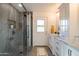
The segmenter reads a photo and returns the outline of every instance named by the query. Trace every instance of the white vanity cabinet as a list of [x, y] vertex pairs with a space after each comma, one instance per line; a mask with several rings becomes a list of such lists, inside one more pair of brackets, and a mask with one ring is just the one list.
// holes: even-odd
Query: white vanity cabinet
[[58, 30], [60, 34], [58, 35], [62, 38], [63, 36], [63, 40], [64, 39], [69, 36], [69, 24], [70, 26], [69, 21], [69, 4], [67, 2], [66, 4], [62, 4], [59, 8], [59, 30]]
[[63, 41], [61, 41], [62, 39], [60, 41], [60, 38], [51, 38], [50, 40], [49, 38], [49, 43], [50, 47], [49, 47], [54, 55], [57, 56], [79, 56], [79, 48], [76, 48]]
[[72, 52], [73, 50], [72, 55], [73, 56], [79, 56], [79, 49], [76, 49], [72, 48]]
[[78, 27], [79, 21], [78, 23], [79, 19], [79, 15], [78, 17], [79, 13], [79, 4], [62, 4], [59, 8], [59, 15], [60, 13], [59, 17], [60, 15], [59, 19], [60, 18], [59, 22], [61, 22], [59, 25], [59, 29], [60, 35], [59, 33], [60, 38], [58, 37], [52, 36], [55, 38], [51, 38], [49, 44], [51, 41], [51, 45], [50, 43], [52, 53], [54, 53], [54, 55], [59, 56], [79, 56], [79, 47], [78, 49], [79, 45], [79, 25]]
[[60, 39], [61, 38], [57, 37], [54, 42], [55, 42], [54, 47], [55, 45], [55, 55], [58, 56], [62, 56], [63, 55], [62, 50], [63, 52], [63, 44]]
[[54, 50], [55, 46], [54, 43], [55, 45], [54, 38], [55, 37], [50, 37], [48, 41], [49, 41], [49, 47], [53, 55], [55, 55], [55, 48]]
[[58, 56], [62, 53], [60, 53], [61, 51], [60, 52], [61, 47], [61, 43], [57, 40], [59, 38], [55, 38], [55, 55]]
[[51, 37], [49, 40], [49, 47], [51, 51], [53, 54], [53, 55], [60, 56], [62, 55], [62, 49], [63, 45], [61, 41], [57, 39], [60, 39], [57, 37]]
[[79, 56], [79, 49], [74, 47], [67, 44], [63, 43], [63, 56]]
[[[65, 44], [63, 42], [63, 52], [62, 50], [63, 56], [67, 56], [72, 54], [72, 50]], [[71, 50], [71, 53], [69, 53], [69, 50]]]
[[[60, 13], [59, 20], [59, 24], [60, 22], [59, 27], [60, 28], [59, 31], [61, 35], [62, 36], [68, 37], [67, 36], [70, 38], [68, 40], [72, 42], [77, 42], [75, 43], [79, 45], [79, 39], [76, 39], [77, 36], [79, 36], [79, 4], [75, 4], [69, 3], [71, 4], [66, 3], [68, 4], [61, 4], [61, 6], [59, 8], [59, 15]], [[73, 30], [72, 31], [72, 29], [73, 29]]]

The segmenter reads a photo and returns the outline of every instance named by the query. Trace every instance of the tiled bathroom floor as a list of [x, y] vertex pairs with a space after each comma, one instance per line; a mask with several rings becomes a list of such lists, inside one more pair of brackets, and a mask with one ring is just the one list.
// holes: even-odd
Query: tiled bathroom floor
[[[35, 46], [35, 47], [33, 47], [32, 49], [28, 50], [28, 53], [27, 54], [25, 53], [24, 56], [54, 56], [50, 50], [47, 46]], [[26, 51], [25, 52], [26, 52]]]
[[52, 56], [52, 54], [48, 47], [33, 47], [32, 51], [32, 55], [35, 56]]

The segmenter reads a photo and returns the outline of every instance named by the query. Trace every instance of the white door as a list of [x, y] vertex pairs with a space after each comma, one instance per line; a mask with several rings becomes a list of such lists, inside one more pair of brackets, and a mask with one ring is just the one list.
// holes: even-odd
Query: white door
[[35, 40], [33, 44], [39, 46], [46, 46], [48, 44], [47, 37], [47, 19], [45, 18], [40, 18], [36, 20], [36, 27], [33, 28], [35, 28], [35, 32], [33, 33], [35, 38], [33, 39]]

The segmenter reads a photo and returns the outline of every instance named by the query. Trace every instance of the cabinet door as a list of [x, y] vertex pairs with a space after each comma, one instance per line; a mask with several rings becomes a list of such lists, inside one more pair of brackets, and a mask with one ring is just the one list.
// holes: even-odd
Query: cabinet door
[[63, 56], [68, 56], [68, 48], [69, 50], [68, 46], [63, 43], [63, 52], [62, 50]]
[[49, 38], [49, 47], [51, 50], [53, 54], [54, 55], [55, 55], [54, 46], [55, 48], [54, 41], [54, 37], [50, 37], [52, 38]]
[[64, 43], [63, 44], [63, 48], [62, 52], [63, 54], [61, 55], [66, 56], [79, 56], [79, 50], [78, 49], [68, 45]]
[[60, 36], [63, 37], [67, 37], [69, 32], [69, 4], [62, 4], [59, 9], [60, 14], [59, 27]]
[[79, 51], [75, 49], [75, 51], [73, 48], [72, 52], [73, 50], [72, 56], [79, 56]]
[[51, 43], [52, 41], [52, 52], [55, 56], [55, 38], [52, 38]]
[[57, 56], [61, 56], [62, 46], [62, 42], [58, 40], [60, 38], [56, 38], [58, 39], [55, 39], [55, 53]]

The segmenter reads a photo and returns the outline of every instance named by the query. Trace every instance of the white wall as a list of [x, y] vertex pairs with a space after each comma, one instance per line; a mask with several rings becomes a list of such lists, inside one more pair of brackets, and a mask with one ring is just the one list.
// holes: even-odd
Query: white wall
[[76, 47], [79, 47], [79, 26], [78, 28], [79, 24], [79, 4], [75, 3], [77, 4], [74, 3], [72, 4], [70, 4], [70, 27], [69, 32], [70, 30], [69, 36], [70, 34], [69, 41], [72, 43], [70, 44]]
[[[38, 33], [37, 30], [37, 19], [42, 19], [47, 18], [46, 12], [33, 12], [33, 46], [41, 45], [46, 46], [48, 43], [46, 33]], [[47, 27], [47, 24], [44, 25]]]
[[58, 20], [57, 18], [57, 14], [56, 14], [58, 11], [58, 7], [62, 4], [55, 4], [53, 7], [52, 5], [48, 12], [47, 17], [48, 15], [48, 33], [51, 34], [50, 29], [51, 31], [51, 25], [53, 25], [57, 26], [59, 18]]
[[[41, 9], [38, 11], [33, 11], [33, 46], [38, 45], [48, 45], [48, 37], [49, 37], [51, 33], [50, 34], [51, 25], [56, 25], [57, 23], [56, 17], [56, 13], [58, 9], [58, 6], [59, 8], [60, 4], [53, 4], [55, 5], [51, 4], [47, 9], [47, 11], [43, 12], [45, 11], [41, 11]], [[46, 30], [46, 34], [48, 35], [44, 35], [41, 33], [37, 33], [36, 30], [36, 20], [40, 18], [47, 18], [47, 24], [45, 24], [47, 28]]]

